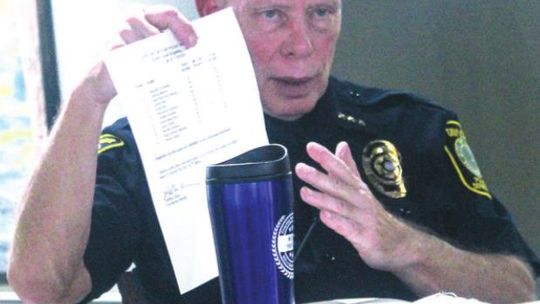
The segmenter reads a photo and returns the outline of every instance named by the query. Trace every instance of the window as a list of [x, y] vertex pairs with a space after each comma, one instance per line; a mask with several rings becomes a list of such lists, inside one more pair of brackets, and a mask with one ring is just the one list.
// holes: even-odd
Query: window
[[0, 1], [0, 36], [3, 40], [0, 44], [0, 281], [5, 279], [5, 274], [7, 266], [7, 256], [13, 232], [15, 208], [22, 195], [23, 189], [28, 178], [32, 165], [35, 161], [39, 146], [46, 134], [46, 130], [43, 107], [43, 93], [41, 81], [41, 66], [37, 51], [38, 47], [36, 11], [34, 2], [29, 0]]

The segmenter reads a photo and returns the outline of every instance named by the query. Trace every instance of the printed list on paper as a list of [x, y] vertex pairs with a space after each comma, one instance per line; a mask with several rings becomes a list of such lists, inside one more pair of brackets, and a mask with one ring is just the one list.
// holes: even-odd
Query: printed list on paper
[[145, 170], [153, 201], [181, 292], [184, 293], [204, 283], [218, 275], [217, 265], [207, 204], [205, 182], [205, 169], [208, 164], [221, 162], [251, 149], [268, 143], [256, 80], [245, 43], [232, 9], [227, 9], [192, 22], [199, 39], [195, 47], [186, 50], [168, 31], [112, 51], [106, 59], [106, 63], [135, 137]]

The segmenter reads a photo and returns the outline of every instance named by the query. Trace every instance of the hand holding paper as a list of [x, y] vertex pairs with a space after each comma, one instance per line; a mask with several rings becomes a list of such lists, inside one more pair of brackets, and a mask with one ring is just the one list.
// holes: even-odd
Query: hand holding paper
[[106, 62], [133, 131], [142, 159], [154, 204], [181, 292], [186, 292], [217, 276], [217, 267], [208, 213], [205, 186], [205, 165], [225, 160], [248, 150], [268, 143], [256, 80], [242, 35], [231, 8], [192, 22], [199, 39], [195, 46], [187, 50], [168, 32], [156, 35], [111, 52]]

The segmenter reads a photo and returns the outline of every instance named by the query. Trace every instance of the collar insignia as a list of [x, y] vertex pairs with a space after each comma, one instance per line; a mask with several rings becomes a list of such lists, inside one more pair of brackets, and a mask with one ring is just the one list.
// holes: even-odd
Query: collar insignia
[[384, 140], [371, 141], [363, 150], [362, 161], [363, 168], [368, 180], [376, 190], [385, 195], [392, 198], [402, 198], [406, 196], [407, 192], [402, 175], [402, 168], [400, 160], [400, 155], [397, 149], [391, 142]]
[[349, 122], [347, 123], [356, 124], [365, 127], [366, 125], [365, 121], [361, 119], [359, 119], [353, 116], [341, 112], [337, 114], [338, 119], [343, 120]]

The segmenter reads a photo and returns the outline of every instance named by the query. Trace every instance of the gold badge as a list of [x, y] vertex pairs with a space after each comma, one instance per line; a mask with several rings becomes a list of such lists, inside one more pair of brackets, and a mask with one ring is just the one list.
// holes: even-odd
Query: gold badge
[[464, 132], [461, 125], [458, 121], [451, 120], [446, 123], [445, 129], [447, 137], [447, 144], [445, 147], [445, 151], [449, 158], [460, 180], [466, 188], [473, 192], [491, 199], [492, 197], [487, 187], [473, 153], [467, 142]]
[[112, 134], [105, 133], [100, 135], [99, 139], [98, 154], [104, 153], [104, 152], [114, 148], [118, 148], [124, 146], [124, 142], [118, 137]]
[[376, 140], [371, 142], [364, 148], [362, 158], [362, 163], [364, 170], [369, 182], [380, 192], [389, 197], [394, 198], [402, 198], [406, 196], [407, 192], [402, 175], [402, 169], [399, 152], [392, 143], [384, 140]]

